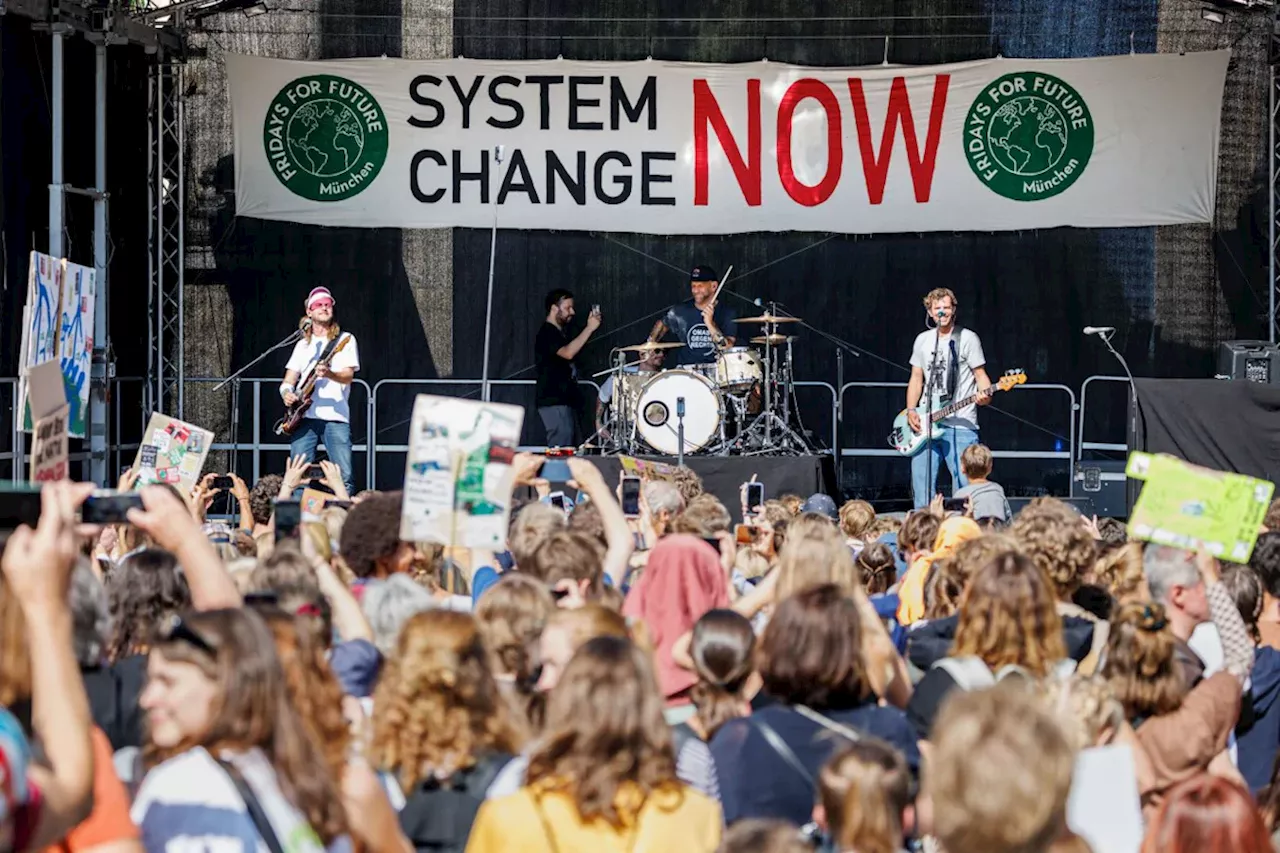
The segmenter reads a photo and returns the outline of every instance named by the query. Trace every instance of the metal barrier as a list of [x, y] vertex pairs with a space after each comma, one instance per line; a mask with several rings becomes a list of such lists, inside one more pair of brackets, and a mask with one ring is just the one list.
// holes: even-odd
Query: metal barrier
[[[240, 378], [240, 384], [251, 386], [251, 439], [242, 442], [237, 435], [235, 441], [215, 443], [209, 449], [236, 452], [247, 451], [251, 453], [252, 467], [252, 481], [257, 481], [261, 476], [261, 452], [288, 452], [291, 445], [287, 442], [262, 443], [262, 401], [261, 390], [263, 385], [268, 385], [274, 389], [279, 387], [280, 377], [265, 378]], [[366, 483], [373, 484], [373, 454], [367, 441], [352, 445], [353, 453], [365, 453]], [[373, 393], [368, 383], [360, 379], [353, 379], [352, 386], [363, 390], [365, 397], [366, 424], [372, 423]], [[225, 378], [203, 377], [185, 377], [186, 384], [206, 384], [215, 385], [224, 382]], [[270, 396], [273, 405], [283, 415], [283, 407], [274, 391]], [[235, 383], [230, 383], [226, 389], [229, 394]], [[354, 412], [357, 407], [353, 402], [351, 408]]]
[[[992, 455], [997, 458], [1032, 459], [1052, 459], [1067, 460], [1069, 467], [1073, 467], [1075, 458], [1075, 413], [1078, 408], [1075, 392], [1067, 385], [1048, 383], [1035, 383], [1019, 386], [1019, 391], [1052, 391], [1065, 394], [1069, 402], [1069, 411], [1067, 419], [1069, 426], [1068, 451], [1025, 451], [992, 449]], [[839, 454], [840, 458], [853, 457], [900, 457], [899, 451], [889, 447], [853, 447], [842, 449]], [[847, 382], [840, 389], [841, 401], [850, 388], [880, 388], [907, 389], [908, 382]], [[1074, 480], [1070, 479], [1069, 496], [1074, 496]]]
[[831, 432], [830, 453], [838, 459], [840, 455], [839, 446], [839, 429], [840, 421], [838, 408], [838, 395], [835, 387], [830, 383], [819, 381], [795, 381], [794, 386], [799, 387], [826, 388], [831, 398]]
[[1129, 379], [1125, 376], [1103, 375], [1093, 375], [1086, 378], [1082, 384], [1080, 392], [1079, 427], [1078, 433], [1080, 441], [1077, 453], [1077, 461], [1082, 459], [1085, 451], [1097, 451], [1128, 452], [1127, 435], [1124, 443], [1090, 442], [1085, 442], [1085, 418], [1088, 388], [1090, 384], [1096, 381], [1103, 382], [1117, 382], [1128, 383]]

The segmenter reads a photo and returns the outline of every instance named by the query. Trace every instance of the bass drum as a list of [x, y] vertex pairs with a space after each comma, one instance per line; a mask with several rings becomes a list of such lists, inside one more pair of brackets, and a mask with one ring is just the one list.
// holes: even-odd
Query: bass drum
[[639, 397], [635, 417], [636, 428], [640, 438], [654, 450], [667, 455], [677, 455], [680, 451], [678, 433], [677, 400], [683, 396], [685, 405], [683, 421], [684, 437], [684, 453], [690, 454], [706, 448], [718, 434], [721, 418], [719, 398], [712, 383], [702, 375], [686, 370], [668, 370], [650, 378]]

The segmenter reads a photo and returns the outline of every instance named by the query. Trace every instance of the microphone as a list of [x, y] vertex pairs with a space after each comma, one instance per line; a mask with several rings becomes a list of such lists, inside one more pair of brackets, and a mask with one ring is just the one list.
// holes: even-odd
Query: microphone
[[1115, 327], [1103, 327], [1085, 326], [1082, 333], [1086, 335], [1104, 334], [1115, 333]]
[[309, 317], [302, 322], [301, 329], [304, 334], [310, 332], [312, 325], [312, 321]]
[[762, 307], [763, 303], [761, 298], [759, 296], [753, 300], [753, 304], [757, 307]]

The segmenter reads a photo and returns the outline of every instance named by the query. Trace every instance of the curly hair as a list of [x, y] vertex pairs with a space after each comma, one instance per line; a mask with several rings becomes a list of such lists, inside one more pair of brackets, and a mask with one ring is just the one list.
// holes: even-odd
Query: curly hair
[[1054, 582], [1059, 600], [1069, 602], [1073, 593], [1079, 588], [1085, 575], [1092, 567], [1096, 558], [1096, 547], [1093, 539], [1082, 523], [1080, 515], [1067, 504], [1052, 498], [1043, 497], [1035, 499], [1016, 516], [1011, 526], [1011, 534], [1021, 542], [1023, 549], [1032, 559]]
[[1057, 612], [1053, 589], [1048, 577], [1025, 554], [1005, 553], [994, 558], [975, 574], [961, 601], [954, 643], [950, 653], [952, 657], [977, 656], [993, 671], [1008, 665], [1019, 666], [1040, 677], [1047, 675], [1054, 664], [1067, 657], [1061, 618]]
[[491, 669], [496, 676], [512, 677], [520, 711], [528, 718], [530, 701], [537, 678], [535, 658], [536, 645], [548, 619], [557, 608], [546, 585], [519, 572], [506, 574], [483, 595], [476, 607], [475, 616], [489, 659]]
[[400, 522], [402, 506], [402, 493], [398, 492], [374, 493], [351, 508], [342, 528], [340, 539], [340, 555], [357, 578], [368, 578], [375, 574], [378, 562], [393, 556], [400, 547]]
[[1160, 716], [1178, 709], [1188, 688], [1175, 658], [1175, 641], [1163, 605], [1149, 602], [1131, 602], [1121, 606], [1112, 617], [1101, 675], [1108, 681], [1116, 698], [1122, 705], [1127, 718]]
[[287, 694], [315, 748], [323, 757], [331, 778], [336, 784], [341, 782], [347, 765], [352, 736], [342, 711], [343, 691], [328, 663], [326, 646], [316, 635], [313, 622], [298, 619], [278, 609], [269, 609], [260, 612], [274, 639], [284, 676]]
[[299, 810], [326, 846], [348, 832], [346, 813], [330, 768], [291, 700], [273, 636], [258, 613], [248, 607], [186, 613], [182, 618], [187, 629], [214, 650], [198, 647], [181, 636], [156, 635], [152, 652], [171, 662], [195, 664], [219, 688], [212, 709], [212, 723], [205, 734], [164, 749], [150, 743], [144, 751], [148, 768], [200, 745], [214, 753], [223, 749], [261, 749], [274, 769], [283, 795]]
[[106, 584], [113, 631], [107, 655], [112, 661], [147, 652], [152, 631], [167, 618], [192, 608], [191, 596], [184, 576], [180, 571], [175, 557], [166, 550], [148, 549], [136, 553], [124, 560], [108, 575]]
[[576, 504], [567, 519], [567, 526], [569, 530], [589, 537], [596, 541], [603, 547], [607, 547], [607, 539], [603, 520], [600, 514], [598, 505], [593, 501], [583, 501]]
[[1231, 597], [1255, 644], [1259, 644], [1261, 639], [1258, 629], [1258, 623], [1264, 607], [1264, 585], [1258, 574], [1250, 566], [1237, 564], [1224, 564], [1220, 574], [1220, 582]]
[[1133, 542], [1110, 549], [1097, 559], [1093, 569], [1096, 580], [1119, 602], [1149, 597], [1143, 565], [1143, 549], [1141, 543]]
[[[548, 700], [544, 738], [530, 759], [526, 779], [537, 794], [554, 791], [568, 795], [575, 804], [582, 823], [600, 819], [617, 828], [632, 823], [650, 796], [661, 794], [683, 798], [683, 787], [677, 777], [671, 730], [664, 720], [662, 699], [649, 657], [628, 639], [600, 636], [585, 643], [575, 654]], [[617, 794], [626, 785], [636, 786], [644, 799], [636, 807], [628, 808]]]
[[713, 609], [702, 615], [693, 627], [690, 654], [699, 680], [691, 689], [691, 700], [697, 711], [697, 718], [702, 727], [705, 740], [709, 742], [724, 723], [741, 716], [742, 692], [754, 668], [755, 637], [750, 621], [734, 611], [726, 609]]
[[687, 507], [690, 502], [704, 492], [704, 487], [702, 479], [697, 473], [687, 466], [677, 466], [673, 476], [673, 480], [681, 495]]
[[268, 474], [259, 479], [250, 490], [249, 500], [252, 517], [255, 524], [260, 525], [268, 524], [274, 511], [274, 502], [282, 486], [283, 478], [280, 474]]
[[1008, 552], [1021, 553], [1017, 541], [1006, 535], [993, 533], [987, 534], [961, 543], [950, 556], [934, 562], [925, 585], [925, 618], [931, 620], [949, 617], [958, 611], [961, 599], [974, 574], [998, 555]]
[[1080, 750], [1102, 745], [1103, 738], [1108, 732], [1114, 737], [1125, 720], [1123, 708], [1116, 699], [1107, 681], [1098, 675], [1084, 675], [1077, 673], [1065, 680], [1050, 679], [1043, 682], [1042, 687], [1048, 707], [1055, 712], [1074, 749]]
[[683, 514], [685, 518], [695, 520], [709, 530], [711, 534], [728, 531], [732, 524], [732, 518], [723, 503], [713, 495], [708, 493], [702, 493], [689, 501]]
[[371, 764], [393, 772], [406, 795], [428, 778], [445, 778], [474, 765], [479, 755], [487, 750], [517, 754], [523, 739], [490, 671], [477, 622], [470, 614], [434, 609], [411, 617], [406, 623], [375, 691], [373, 740], [370, 751]]
[[876, 514], [873, 506], [865, 500], [851, 500], [844, 503], [839, 509], [839, 525], [843, 534], [849, 538], [863, 539], [868, 530], [876, 519]]

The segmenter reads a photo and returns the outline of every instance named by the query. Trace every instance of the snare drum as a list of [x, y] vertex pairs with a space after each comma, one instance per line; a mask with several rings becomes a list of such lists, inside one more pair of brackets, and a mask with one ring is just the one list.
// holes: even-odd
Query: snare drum
[[684, 453], [694, 453], [708, 446], [718, 434], [721, 418], [719, 398], [713, 383], [701, 375], [689, 370], [666, 370], [649, 379], [639, 397], [634, 416], [634, 420], [638, 434], [655, 451], [673, 456], [680, 452], [678, 433], [680, 419], [677, 415], [677, 399], [684, 398]]
[[737, 391], [746, 390], [760, 381], [763, 376], [763, 365], [756, 352], [746, 347], [732, 347], [720, 352], [716, 365], [716, 382], [721, 388]]
[[710, 381], [714, 384], [717, 383], [717, 366], [716, 362], [703, 363], [684, 365], [682, 369], [687, 370], [702, 376]]

